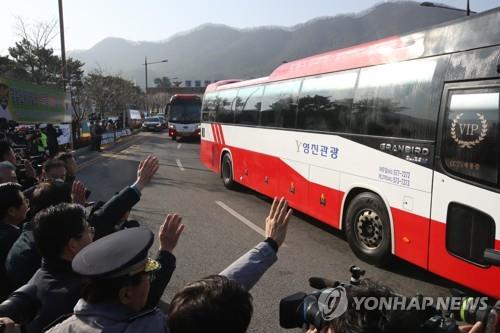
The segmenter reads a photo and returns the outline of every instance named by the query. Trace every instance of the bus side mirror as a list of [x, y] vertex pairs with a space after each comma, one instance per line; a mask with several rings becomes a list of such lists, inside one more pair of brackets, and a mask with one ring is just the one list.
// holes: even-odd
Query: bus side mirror
[[499, 251], [492, 249], [485, 249], [484, 254], [484, 262], [495, 266], [500, 266], [500, 251]]

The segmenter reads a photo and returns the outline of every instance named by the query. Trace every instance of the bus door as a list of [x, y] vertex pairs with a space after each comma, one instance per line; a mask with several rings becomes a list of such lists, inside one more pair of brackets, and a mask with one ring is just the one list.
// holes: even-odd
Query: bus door
[[451, 279], [492, 296], [500, 297], [500, 268], [493, 265], [485, 256], [498, 255], [500, 250], [500, 142], [499, 125], [500, 81], [477, 81], [473, 83], [446, 84], [441, 105], [440, 120], [433, 185], [429, 250], [429, 269], [433, 272]]

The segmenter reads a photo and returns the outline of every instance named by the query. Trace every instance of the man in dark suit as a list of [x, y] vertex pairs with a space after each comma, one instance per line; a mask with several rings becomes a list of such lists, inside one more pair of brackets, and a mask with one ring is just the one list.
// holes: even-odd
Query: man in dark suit
[[0, 302], [6, 299], [9, 293], [10, 288], [7, 282], [7, 278], [4, 263], [10, 248], [20, 235], [20, 230], [18, 225], [24, 221], [28, 210], [28, 206], [22, 191], [22, 187], [16, 183], [4, 183], [0, 185], [0, 281], [3, 281], [0, 285]]

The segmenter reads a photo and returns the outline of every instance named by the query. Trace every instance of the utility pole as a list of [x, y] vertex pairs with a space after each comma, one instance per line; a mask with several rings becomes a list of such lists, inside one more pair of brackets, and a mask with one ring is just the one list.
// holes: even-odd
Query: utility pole
[[148, 93], [148, 77], [147, 66], [152, 64], [165, 63], [169, 61], [166, 59], [159, 61], [148, 63], [147, 61], [147, 57], [145, 57], [145, 61], [143, 65], [145, 66], [145, 81], [146, 79], [145, 86], [145, 111], [147, 116], [149, 116], [148, 103], [147, 99]]
[[63, 7], [62, 0], [58, 0], [59, 8], [59, 18], [60, 32], [61, 48], [62, 70], [63, 88], [66, 92], [67, 76], [66, 62], [65, 49], [65, 43], [64, 30], [63, 11]]
[[148, 65], [147, 61], [147, 57], [145, 57], [145, 63], [144, 61], [145, 71], [145, 110], [146, 116], [149, 116], [148, 107], [148, 100], [147, 96], [148, 92], [148, 80], [147, 65]]

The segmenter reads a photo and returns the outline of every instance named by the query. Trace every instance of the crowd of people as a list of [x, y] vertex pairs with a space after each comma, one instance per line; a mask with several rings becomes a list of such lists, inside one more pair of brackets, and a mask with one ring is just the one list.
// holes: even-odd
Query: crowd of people
[[[253, 314], [253, 303], [250, 291], [264, 274], [277, 260], [277, 254], [285, 239], [292, 212], [284, 198], [275, 198], [266, 219], [266, 238], [217, 275], [211, 275], [186, 285], [173, 296], [166, 314], [157, 307], [176, 267], [176, 258], [173, 253], [184, 228], [181, 214], [168, 213], [156, 233], [160, 246], [155, 258], [148, 257], [155, 234], [140, 223], [129, 219], [129, 214], [158, 170], [159, 162], [155, 156], [149, 156], [138, 164], [136, 180], [104, 202], [88, 203], [89, 190], [77, 179], [77, 164], [71, 153], [63, 152], [46, 161], [40, 175], [33, 174], [32, 184], [22, 186], [18, 183], [16, 173], [16, 156], [8, 143], [0, 141], [0, 303], [0, 323], [6, 332], [19, 332], [20, 324], [27, 333], [48, 332], [52, 333], [89, 332], [160, 332], [183, 333], [218, 332], [245, 333], [248, 328]], [[333, 320], [321, 333], [417, 331], [414, 321], [380, 312], [358, 313], [349, 310], [346, 315]], [[367, 296], [379, 292], [377, 288], [361, 286], [357, 293]], [[475, 333], [481, 329], [477, 326], [462, 329]], [[316, 328], [304, 328], [310, 332], [317, 332]]]

